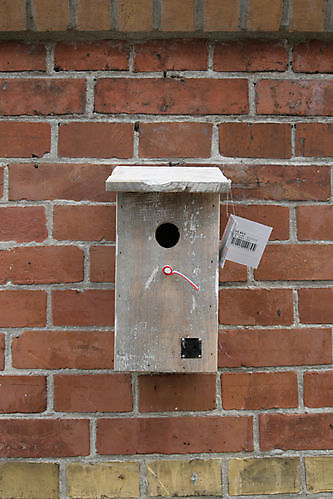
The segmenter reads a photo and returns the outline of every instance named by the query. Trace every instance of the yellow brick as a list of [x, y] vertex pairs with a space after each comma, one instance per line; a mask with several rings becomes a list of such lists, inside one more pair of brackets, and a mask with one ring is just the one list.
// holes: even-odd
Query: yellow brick
[[0, 464], [0, 495], [1, 499], [46, 499], [58, 499], [59, 495], [58, 486], [58, 465], [46, 463], [35, 463], [12, 462]]
[[107, 462], [109, 463], [89, 464], [81, 464], [77, 463], [69, 464], [67, 468], [67, 495], [72, 498], [79, 499], [99, 499], [104, 496], [109, 497], [138, 497], [140, 494], [139, 486], [140, 476], [140, 467], [139, 463], [129, 462]]
[[34, 19], [37, 31], [63, 31], [68, 29], [69, 23], [69, 4], [68, 0], [33, 0], [33, 9]]
[[215, 31], [239, 31], [240, 27], [239, 25], [240, 7], [240, 0], [204, 0], [204, 31], [208, 32]]
[[252, 458], [248, 459], [230, 459], [228, 472], [229, 482], [229, 495], [235, 495], [273, 494], [279, 494], [296, 493], [300, 491], [300, 466], [298, 458]]
[[210, 460], [171, 461], [148, 461], [146, 464], [147, 470], [148, 496], [209, 496], [222, 496], [222, 490], [221, 465], [221, 460], [216, 459]]
[[249, 31], [279, 31], [282, 13], [282, 0], [270, 0], [268, 3], [267, 0], [248, 0], [248, 17], [247, 26]]
[[291, 14], [290, 31], [309, 32], [319, 32], [323, 31], [324, 25], [323, 27], [325, 12], [326, 0], [291, 0]]
[[152, 31], [152, 14], [153, 4], [152, 0], [118, 0], [117, 4], [118, 26], [119, 31], [131, 32], [140, 31]]
[[13, 31], [26, 30], [27, 28], [26, 24], [25, 5], [25, 0], [0, 0], [0, 31]]
[[81, 31], [88, 30], [94, 30], [98, 31], [110, 29], [110, 4], [109, 0], [94, 0], [93, 2], [90, 0], [77, 0], [76, 4], [77, 10], [77, 29]]
[[161, 27], [162, 31], [195, 31], [195, 0], [182, 0], [180, 8], [179, 0], [162, 0], [162, 25]]
[[328, 492], [333, 492], [333, 457], [326, 456], [328, 457], [311, 457], [305, 458], [306, 476], [306, 482], [307, 488], [311, 493]]

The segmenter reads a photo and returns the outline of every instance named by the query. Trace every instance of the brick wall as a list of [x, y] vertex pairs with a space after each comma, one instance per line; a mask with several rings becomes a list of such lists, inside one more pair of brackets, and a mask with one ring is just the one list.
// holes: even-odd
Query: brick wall
[[30, 37], [35, 33], [38, 37], [42, 33], [61, 33], [71, 37], [85, 33], [99, 33], [109, 37], [115, 36], [119, 33], [134, 33], [152, 37], [181, 32], [183, 36], [209, 36], [212, 32], [214, 36], [224, 33], [247, 33], [247, 37], [252, 33], [264, 32], [282, 36], [288, 33], [328, 33], [333, 31], [333, 5], [331, 0], [182, 0], [181, 4], [176, 0], [44, 0], [0, 0], [0, 33], [5, 32], [7, 36], [27, 33]]
[[[18, 499], [179, 496], [233, 496], [283, 493], [303, 496], [333, 491], [333, 399], [332, 338], [333, 313], [332, 204], [331, 167], [333, 128], [333, 42], [247, 41], [164, 40], [132, 43], [125, 41], [43, 42], [0, 42], [0, 369], [0, 497]], [[233, 182], [235, 213], [273, 226], [272, 238], [257, 271], [228, 262], [220, 277], [219, 372], [215, 375], [136, 375], [113, 373], [115, 196], [105, 192], [105, 180], [115, 165], [218, 165]], [[222, 199], [221, 208], [222, 228], [232, 207]]]

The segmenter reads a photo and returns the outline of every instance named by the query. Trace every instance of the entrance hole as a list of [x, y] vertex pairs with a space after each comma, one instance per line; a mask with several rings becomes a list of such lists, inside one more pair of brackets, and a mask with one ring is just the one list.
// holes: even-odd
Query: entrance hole
[[180, 239], [180, 235], [179, 230], [177, 226], [171, 223], [162, 223], [157, 229], [155, 233], [155, 238], [159, 245], [165, 248], [170, 248], [176, 245]]

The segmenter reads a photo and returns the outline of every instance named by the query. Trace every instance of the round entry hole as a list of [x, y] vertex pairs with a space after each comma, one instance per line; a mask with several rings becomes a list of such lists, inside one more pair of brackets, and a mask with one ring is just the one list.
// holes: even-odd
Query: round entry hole
[[155, 233], [155, 237], [159, 245], [165, 248], [170, 248], [176, 245], [180, 238], [180, 234], [177, 226], [171, 223], [162, 223], [157, 229]]

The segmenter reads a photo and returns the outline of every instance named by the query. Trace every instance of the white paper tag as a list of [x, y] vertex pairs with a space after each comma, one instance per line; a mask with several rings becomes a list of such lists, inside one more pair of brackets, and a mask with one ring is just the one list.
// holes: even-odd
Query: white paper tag
[[219, 256], [222, 269], [226, 259], [253, 268], [257, 268], [261, 259], [264, 250], [266, 246], [272, 230], [272, 227], [267, 226], [235, 215], [231, 215], [224, 231], [220, 245], [220, 251]]

